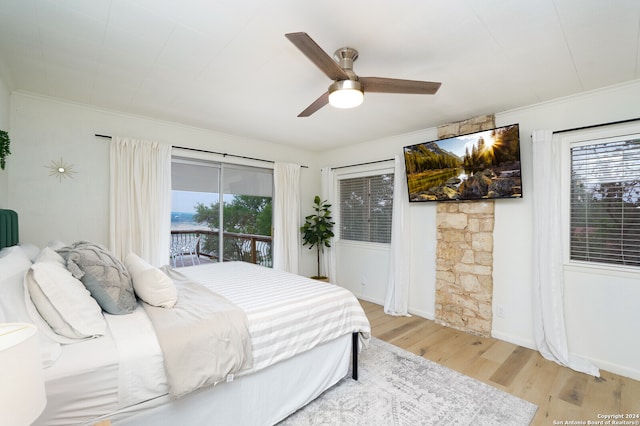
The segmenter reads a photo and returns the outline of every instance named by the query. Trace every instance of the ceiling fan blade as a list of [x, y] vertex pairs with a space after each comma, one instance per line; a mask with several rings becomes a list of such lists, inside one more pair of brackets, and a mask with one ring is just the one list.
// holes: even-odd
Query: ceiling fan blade
[[441, 82], [432, 82], [397, 79], [374, 77], [359, 77], [359, 80], [362, 84], [365, 92], [391, 93], [408, 94], [435, 94], [441, 86]]
[[328, 104], [329, 100], [329, 94], [330, 93], [326, 92], [322, 95], [297, 116], [298, 117], [307, 117], [311, 115], [327, 104]]
[[326, 75], [333, 80], [342, 80], [349, 79], [349, 75], [340, 67], [338, 63], [329, 56], [307, 33], [301, 32], [284, 34], [303, 54], [304, 54]]

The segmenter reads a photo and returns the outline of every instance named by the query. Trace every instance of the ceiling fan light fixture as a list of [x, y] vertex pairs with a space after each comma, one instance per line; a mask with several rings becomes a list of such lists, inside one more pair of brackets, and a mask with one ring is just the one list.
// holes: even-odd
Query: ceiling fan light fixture
[[342, 81], [337, 81], [330, 85], [328, 92], [329, 92], [329, 103], [334, 107], [344, 109], [357, 107], [362, 104], [364, 95], [363, 96], [362, 86], [360, 82], [356, 80], [340, 80]]

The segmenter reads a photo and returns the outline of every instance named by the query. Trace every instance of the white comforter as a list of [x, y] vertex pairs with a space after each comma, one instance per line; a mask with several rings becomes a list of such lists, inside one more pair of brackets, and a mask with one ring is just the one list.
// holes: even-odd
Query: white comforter
[[310, 279], [293, 274], [243, 262], [225, 262], [180, 268], [181, 273], [221, 295], [245, 311], [253, 348], [253, 359], [254, 365], [250, 372], [256, 371], [310, 349], [320, 344], [349, 333], [360, 332], [361, 342], [366, 343], [370, 337], [370, 326], [367, 318], [358, 301], [352, 293], [339, 286]]

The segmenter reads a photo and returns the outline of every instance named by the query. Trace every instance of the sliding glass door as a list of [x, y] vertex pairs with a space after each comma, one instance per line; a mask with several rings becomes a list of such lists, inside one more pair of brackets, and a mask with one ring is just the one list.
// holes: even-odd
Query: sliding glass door
[[[173, 243], [172, 260], [174, 267], [206, 261], [224, 261], [239, 260], [272, 266], [271, 245], [271, 233], [273, 181], [273, 171], [269, 169], [235, 165], [174, 157], [172, 164], [172, 239]], [[194, 254], [187, 248], [192, 241], [197, 241], [197, 249]]]

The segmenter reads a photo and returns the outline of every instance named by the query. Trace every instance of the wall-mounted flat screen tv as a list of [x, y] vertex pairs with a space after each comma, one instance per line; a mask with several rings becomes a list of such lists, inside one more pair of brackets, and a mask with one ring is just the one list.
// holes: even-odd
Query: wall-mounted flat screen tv
[[522, 198], [521, 169], [519, 135], [519, 124], [506, 126], [404, 147], [404, 157], [410, 202], [480, 200], [485, 199]]

